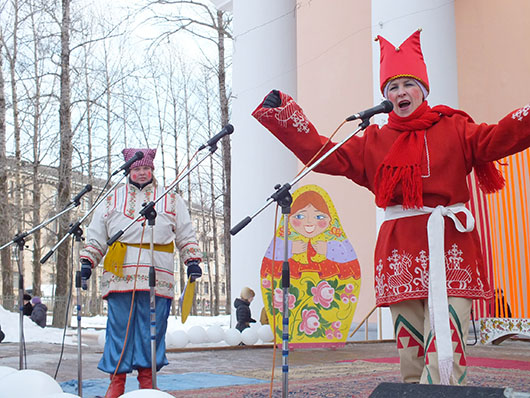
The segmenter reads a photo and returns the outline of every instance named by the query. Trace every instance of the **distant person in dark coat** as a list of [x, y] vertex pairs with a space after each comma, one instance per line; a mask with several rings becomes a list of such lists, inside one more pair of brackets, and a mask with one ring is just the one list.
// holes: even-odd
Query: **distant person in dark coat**
[[31, 303], [31, 299], [32, 299], [31, 295], [24, 293], [23, 298], [23, 304], [24, 302], [23, 309], [23, 315], [25, 315], [30, 316], [33, 310], [33, 307]]
[[250, 304], [255, 296], [255, 292], [251, 289], [247, 287], [244, 287], [241, 292], [240, 297], [234, 301], [234, 305], [236, 309], [236, 317], [237, 323], [236, 328], [241, 332], [246, 328], [250, 327], [250, 323], [256, 322], [256, 320], [252, 319], [251, 316]]
[[47, 306], [42, 303], [40, 299], [40, 297], [33, 297], [31, 301], [33, 308], [30, 318], [38, 325], [43, 328], [46, 327], [46, 322]]

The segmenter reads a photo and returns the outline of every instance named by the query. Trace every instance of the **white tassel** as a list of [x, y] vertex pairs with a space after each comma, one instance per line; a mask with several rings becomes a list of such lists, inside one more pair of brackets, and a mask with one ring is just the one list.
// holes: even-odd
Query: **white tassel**
[[451, 360], [442, 360], [440, 361], [439, 362], [439, 366], [440, 384], [443, 385], [450, 385], [451, 376], [452, 376], [453, 365], [453, 361]]

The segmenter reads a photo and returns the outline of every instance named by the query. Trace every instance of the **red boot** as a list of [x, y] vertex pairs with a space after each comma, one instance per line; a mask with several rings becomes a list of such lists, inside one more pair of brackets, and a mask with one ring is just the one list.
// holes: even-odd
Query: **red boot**
[[124, 394], [125, 385], [126, 377], [126, 373], [122, 373], [120, 374], [110, 375], [111, 381], [106, 393], [105, 398], [117, 398]]
[[138, 370], [138, 374], [137, 378], [139, 383], [139, 388], [142, 389], [151, 389], [153, 388], [152, 379], [152, 369], [150, 368], [139, 368]]

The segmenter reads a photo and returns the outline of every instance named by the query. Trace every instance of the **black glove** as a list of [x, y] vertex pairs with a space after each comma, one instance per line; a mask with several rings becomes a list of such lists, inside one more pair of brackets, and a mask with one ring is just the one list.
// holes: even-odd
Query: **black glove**
[[272, 90], [267, 96], [264, 101], [262, 105], [265, 108], [275, 108], [280, 106], [281, 105], [281, 101], [280, 92], [277, 90]]
[[87, 282], [90, 277], [91, 277], [92, 269], [92, 264], [89, 260], [85, 259], [81, 259], [81, 276], [82, 288], [83, 290], [87, 290]]
[[188, 280], [191, 276], [191, 282], [195, 282], [194, 281], [202, 276], [202, 271], [199, 265], [199, 261], [197, 260], [190, 260], [186, 262], [187, 268], [187, 274]]

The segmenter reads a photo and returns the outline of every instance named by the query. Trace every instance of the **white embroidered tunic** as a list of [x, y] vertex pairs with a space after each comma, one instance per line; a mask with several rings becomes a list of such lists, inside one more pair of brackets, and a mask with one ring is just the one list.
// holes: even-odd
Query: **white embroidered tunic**
[[[87, 258], [95, 265], [101, 262], [108, 249], [107, 241], [117, 233], [124, 230], [140, 213], [144, 204], [155, 200], [163, 192], [159, 192], [156, 183], [149, 184], [141, 190], [132, 184], [128, 183], [117, 188], [96, 208], [87, 231], [86, 243], [80, 254], [80, 259]], [[143, 244], [144, 248], [127, 246], [123, 267], [123, 278], [104, 270], [101, 285], [103, 298], [114, 292], [127, 292], [134, 290], [136, 274], [136, 291], [149, 291], [148, 273], [151, 262], [151, 253], [149, 249], [151, 230], [149, 226], [143, 228], [144, 218], [142, 217], [123, 233], [118, 240], [126, 244]], [[180, 253], [181, 261], [185, 262], [190, 259], [201, 259], [199, 247], [196, 240], [195, 231], [186, 206], [182, 198], [174, 192], [170, 192], [155, 205], [157, 214], [154, 227], [154, 244], [165, 245], [174, 242]], [[156, 282], [155, 289], [156, 295], [172, 299], [174, 295], [174, 280], [175, 258], [174, 253], [154, 250], [154, 262], [156, 273]]]

